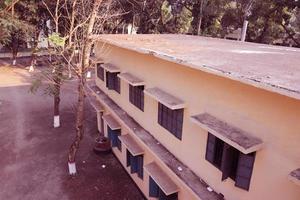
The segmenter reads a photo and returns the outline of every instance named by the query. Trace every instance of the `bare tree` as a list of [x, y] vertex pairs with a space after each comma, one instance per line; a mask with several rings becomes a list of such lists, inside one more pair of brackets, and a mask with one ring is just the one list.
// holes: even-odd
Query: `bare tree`
[[252, 6], [255, 0], [248, 0], [248, 4], [247, 2], [244, 12], [244, 14], [243, 19], [244, 17], [243, 26], [241, 32], [241, 41], [244, 42], [246, 38], [246, 34], [248, 25], [248, 18], [251, 14]]

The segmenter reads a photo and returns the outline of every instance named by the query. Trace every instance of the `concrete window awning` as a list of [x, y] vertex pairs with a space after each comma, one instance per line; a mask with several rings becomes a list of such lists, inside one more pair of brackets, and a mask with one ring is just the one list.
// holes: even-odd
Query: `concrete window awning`
[[112, 73], [116, 73], [121, 71], [119, 68], [114, 65], [109, 63], [104, 63], [106, 64], [102, 64], [102, 67], [107, 71]]
[[118, 136], [120, 140], [126, 147], [133, 156], [136, 156], [144, 154], [144, 151], [133, 138], [133, 137], [128, 134], [125, 135], [119, 136]]
[[299, 186], [300, 186], [300, 168], [297, 169], [292, 171], [288, 176], [289, 180], [293, 181], [293, 182]]
[[196, 115], [191, 117], [192, 122], [193, 122], [225, 142], [230, 145], [234, 147], [240, 151], [245, 154], [248, 154], [256, 151], [262, 148], [263, 142], [262, 140], [253, 136], [247, 132], [240, 129], [236, 127], [232, 126], [225, 122], [220, 120], [213, 116], [207, 113], [203, 113], [203, 114]]
[[127, 72], [128, 73], [122, 73], [118, 74], [118, 77], [127, 82], [131, 85], [134, 86], [140, 86], [145, 85], [145, 82], [137, 77], [133, 75], [132, 74]]
[[184, 101], [181, 101], [183, 100], [177, 98], [170, 94], [156, 87], [152, 88], [148, 88], [144, 90], [144, 93], [150, 96], [155, 99], [159, 102], [171, 109], [173, 110], [178, 109], [184, 108], [186, 106]]
[[114, 130], [121, 129], [121, 125], [109, 114], [104, 115], [102, 117], [103, 119], [112, 130]]
[[104, 108], [101, 104], [97, 99], [95, 96], [91, 95], [89, 95], [88, 98], [89, 101], [92, 106], [96, 111], [97, 112], [104, 112]]
[[144, 166], [145, 171], [148, 173], [160, 188], [166, 195], [170, 195], [175, 193], [179, 191], [179, 189], [178, 187], [166, 173], [154, 162], [152, 162]]
[[100, 58], [98, 58], [94, 56], [90, 56], [90, 61], [94, 64], [96, 64], [101, 63], [99, 64], [104, 63], [104, 60]]

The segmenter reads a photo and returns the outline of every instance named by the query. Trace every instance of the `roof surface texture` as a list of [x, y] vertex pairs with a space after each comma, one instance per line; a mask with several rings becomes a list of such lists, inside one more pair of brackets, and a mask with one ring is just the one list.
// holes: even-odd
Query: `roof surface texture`
[[210, 38], [197, 36], [181, 35], [159, 34], [161, 35], [106, 35], [94, 36], [94, 39], [100, 40], [104, 42], [144, 54], [149, 54], [162, 59], [177, 63], [199, 70], [242, 82], [257, 87], [291, 97], [300, 100], [300, 49], [259, 44]]

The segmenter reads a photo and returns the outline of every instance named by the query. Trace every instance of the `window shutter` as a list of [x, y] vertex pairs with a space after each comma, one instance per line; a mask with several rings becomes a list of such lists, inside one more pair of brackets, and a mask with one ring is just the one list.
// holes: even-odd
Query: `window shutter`
[[158, 199], [161, 200], [177, 200], [178, 198], [178, 197], [177, 193], [171, 194], [172, 195], [167, 195], [161, 190], [159, 190], [159, 195]]
[[250, 186], [250, 182], [252, 174], [255, 158], [255, 153], [248, 154], [244, 154], [240, 152], [237, 170], [236, 178], [235, 182], [235, 186], [244, 189], [248, 191]]
[[116, 73], [114, 74], [115, 78], [115, 89], [119, 94], [120, 92], [120, 78], [116, 75], [119, 73]]
[[112, 133], [112, 145], [113, 147], [117, 147], [118, 143], [117, 139], [119, 139], [117, 137], [119, 136], [115, 133]]
[[112, 131], [110, 127], [108, 126], [107, 125], [108, 137], [111, 142], [112, 140]]
[[143, 178], [143, 155], [139, 155], [138, 157], [137, 155], [137, 163], [138, 167], [137, 165], [138, 169], [138, 178], [139, 176], [142, 180]]
[[131, 169], [131, 173], [135, 173], [138, 172], [138, 161], [137, 156], [130, 155], [130, 159]]
[[152, 179], [153, 178], [149, 176], [149, 196], [152, 197], [158, 197], [159, 193], [159, 188], [155, 181]]
[[175, 133], [176, 137], [180, 139], [181, 141], [182, 137], [182, 132], [183, 120], [183, 116], [184, 110], [182, 109], [178, 110], [177, 111], [176, 117], [175, 120], [177, 121], [173, 122], [176, 124], [175, 128], [176, 126], [176, 131]]
[[101, 79], [102, 80], [104, 80], [104, 70], [99, 62], [97, 65], [97, 77]]
[[210, 133], [208, 133], [208, 136], [206, 150], [206, 157], [205, 155], [206, 160], [212, 163], [212, 164], [214, 163], [215, 147], [216, 141], [216, 137]]
[[144, 111], [144, 91], [143, 93], [144, 89], [144, 87], [143, 85], [141, 92], [141, 110]]
[[222, 181], [226, 179], [230, 176], [232, 169], [233, 165], [232, 167], [234, 157], [233, 150], [231, 146], [226, 143], [224, 143], [222, 158], [221, 166], [222, 176]]
[[109, 72], [106, 72], [106, 87], [109, 88]]
[[117, 146], [120, 151], [122, 151], [122, 144], [119, 138], [117, 137], [121, 134], [116, 134], [117, 142]]
[[121, 145], [121, 142], [118, 138], [118, 137], [120, 134], [120, 130], [112, 130], [109, 128], [110, 135], [112, 143], [112, 147], [115, 147], [122, 148], [118, 145]]
[[158, 122], [161, 126], [162, 122], [162, 107], [160, 103], [158, 103]]
[[130, 165], [130, 153], [127, 149], [126, 151], [126, 166], [129, 167]]
[[132, 104], [133, 103], [132, 98], [132, 92], [133, 94], [132, 89], [132, 85], [129, 85], [129, 100]]

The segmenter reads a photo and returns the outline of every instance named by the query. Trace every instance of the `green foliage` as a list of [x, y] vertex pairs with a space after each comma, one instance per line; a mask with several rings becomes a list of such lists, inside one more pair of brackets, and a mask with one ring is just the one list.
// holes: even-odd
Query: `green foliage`
[[49, 42], [57, 47], [63, 47], [65, 46], [66, 38], [60, 36], [59, 33], [52, 33], [48, 38]]
[[161, 7], [161, 9], [162, 23], [164, 24], [168, 23], [173, 17], [172, 10], [172, 8], [168, 1], [164, 1]]

